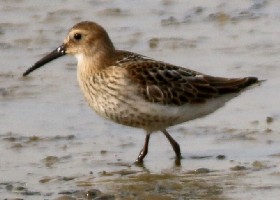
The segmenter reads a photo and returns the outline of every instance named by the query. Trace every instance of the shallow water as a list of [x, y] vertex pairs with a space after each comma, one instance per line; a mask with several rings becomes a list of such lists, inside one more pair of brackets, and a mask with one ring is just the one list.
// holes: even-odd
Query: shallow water
[[[275, 0], [231, 1], [187, 1], [183, 0], [139, 1], [89, 1], [60, 0], [56, 1], [10, 0], [0, 2], [0, 195], [1, 199], [54, 199], [60, 197], [66, 199], [92, 199], [97, 196], [110, 199], [277, 199], [280, 194], [280, 142], [279, 119], [280, 113], [278, 88], [280, 71], [278, 54], [280, 47], [280, 20], [279, 2]], [[105, 27], [117, 48], [129, 50], [160, 60], [189, 68], [212, 75], [232, 77], [247, 76], [257, 76], [267, 81], [260, 86], [252, 88], [231, 101], [226, 106], [209, 116], [170, 128], [169, 131], [181, 145], [183, 159], [180, 166], [176, 166], [172, 149], [162, 134], [155, 134], [151, 136], [150, 151], [143, 166], [135, 166], [133, 162], [144, 142], [144, 133], [140, 130], [121, 126], [104, 120], [91, 111], [84, 100], [76, 81], [75, 59], [70, 57], [60, 59], [31, 74], [28, 78], [21, 78], [21, 74], [31, 65], [43, 55], [60, 45], [72, 25], [83, 20], [96, 21]]]

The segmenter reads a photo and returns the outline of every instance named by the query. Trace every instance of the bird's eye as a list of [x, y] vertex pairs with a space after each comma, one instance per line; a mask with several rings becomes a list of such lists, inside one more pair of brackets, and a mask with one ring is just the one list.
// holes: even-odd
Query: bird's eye
[[75, 33], [74, 35], [74, 39], [77, 41], [81, 40], [82, 36], [83, 35], [79, 33]]

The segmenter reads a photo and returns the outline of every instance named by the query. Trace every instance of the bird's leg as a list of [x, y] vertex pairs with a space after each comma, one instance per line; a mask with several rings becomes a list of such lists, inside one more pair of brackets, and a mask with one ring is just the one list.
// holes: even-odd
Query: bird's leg
[[148, 152], [148, 148], [150, 136], [150, 133], [148, 133], [146, 134], [145, 143], [137, 158], [135, 162], [138, 163], [143, 163], [143, 159], [144, 159]]
[[162, 129], [162, 132], [167, 138], [172, 146], [174, 151], [176, 155], [177, 160], [178, 159], [181, 159], [181, 155], [180, 146], [171, 136], [167, 131], [165, 128], [163, 131]]

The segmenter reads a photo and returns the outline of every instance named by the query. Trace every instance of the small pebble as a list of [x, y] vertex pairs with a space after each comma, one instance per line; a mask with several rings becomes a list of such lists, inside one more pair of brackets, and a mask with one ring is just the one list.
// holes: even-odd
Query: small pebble
[[195, 170], [195, 173], [200, 174], [208, 173], [211, 171], [207, 168], [199, 168]]
[[231, 167], [230, 170], [235, 171], [242, 171], [248, 169], [244, 166], [236, 165], [238, 166]]
[[224, 155], [219, 155], [215, 157], [219, 160], [223, 160], [227, 157]]
[[159, 43], [159, 39], [157, 38], [151, 38], [149, 41], [149, 47], [152, 48], [157, 48]]
[[101, 150], [100, 153], [101, 154], [103, 155], [107, 153], [107, 151], [105, 150]]
[[267, 118], [266, 116], [266, 123], [270, 124], [271, 123], [274, 121], [273, 117], [268, 116]]
[[100, 191], [96, 189], [92, 189], [88, 191], [87, 190], [86, 196], [88, 199], [92, 199], [98, 197], [100, 194], [101, 196], [101, 191]]

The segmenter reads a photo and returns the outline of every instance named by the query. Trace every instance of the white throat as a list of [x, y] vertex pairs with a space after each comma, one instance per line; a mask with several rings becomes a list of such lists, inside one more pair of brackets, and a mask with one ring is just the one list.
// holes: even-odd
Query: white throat
[[75, 54], [76, 60], [77, 58], [78, 66], [82, 64], [84, 62], [84, 58], [83, 54]]

